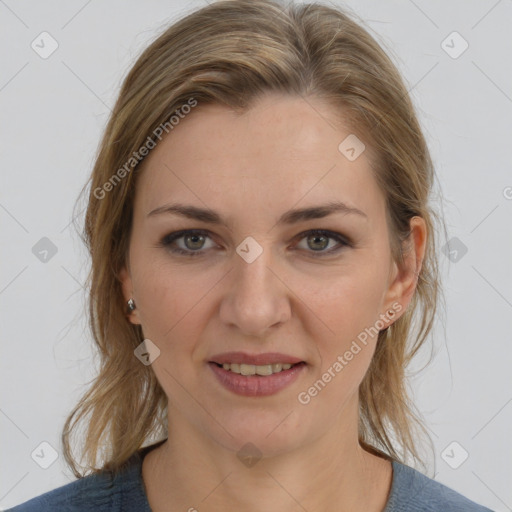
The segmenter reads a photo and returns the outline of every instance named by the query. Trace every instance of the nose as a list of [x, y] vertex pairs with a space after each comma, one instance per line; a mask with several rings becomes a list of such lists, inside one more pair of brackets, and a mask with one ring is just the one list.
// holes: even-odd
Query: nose
[[269, 330], [287, 321], [291, 315], [289, 295], [291, 293], [279, 271], [269, 248], [264, 248], [262, 253], [250, 264], [235, 252], [234, 259], [234, 268], [229, 274], [229, 280], [225, 284], [227, 292], [223, 298], [220, 308], [220, 318], [227, 326], [239, 328], [239, 332], [249, 336], [262, 337], [267, 336]]

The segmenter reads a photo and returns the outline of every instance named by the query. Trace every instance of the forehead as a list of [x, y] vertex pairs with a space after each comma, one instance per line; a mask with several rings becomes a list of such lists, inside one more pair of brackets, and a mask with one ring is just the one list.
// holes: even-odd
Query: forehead
[[[344, 124], [340, 115], [333, 115], [333, 106], [317, 98], [306, 98], [269, 94], [260, 99], [242, 114], [219, 104], [199, 105], [176, 126], [146, 158], [137, 187], [136, 207], [146, 215], [150, 210], [170, 201], [186, 202], [219, 210], [237, 209], [238, 213], [252, 209], [261, 216], [269, 208], [275, 209], [282, 205], [289, 208], [300, 200], [300, 207], [328, 200], [340, 200], [363, 210], [369, 215], [383, 214], [384, 199], [373, 177], [369, 159], [371, 148], [367, 147], [355, 160], [350, 160], [340, 149], [340, 143], [357, 141]], [[360, 152], [362, 146], [354, 148]]]

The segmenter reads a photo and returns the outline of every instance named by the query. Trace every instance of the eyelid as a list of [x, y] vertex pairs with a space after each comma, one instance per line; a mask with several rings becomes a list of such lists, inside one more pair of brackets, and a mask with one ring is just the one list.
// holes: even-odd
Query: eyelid
[[314, 229], [309, 229], [302, 232], [292, 237], [295, 239], [299, 238], [300, 240], [308, 235], [320, 234], [318, 235], [324, 235], [328, 237], [339, 241], [349, 246], [353, 246], [352, 240], [347, 236], [341, 233], [327, 229], [317, 228], [312, 228]]

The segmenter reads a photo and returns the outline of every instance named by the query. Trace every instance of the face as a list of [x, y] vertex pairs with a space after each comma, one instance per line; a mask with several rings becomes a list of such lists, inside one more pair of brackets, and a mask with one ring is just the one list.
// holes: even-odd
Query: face
[[[125, 299], [134, 298], [137, 307], [129, 318], [161, 352], [151, 365], [169, 400], [169, 429], [185, 429], [234, 451], [250, 441], [265, 453], [278, 453], [311, 443], [330, 430], [344, 428], [357, 429], [357, 389], [370, 363], [379, 330], [393, 322], [408, 307], [410, 285], [391, 259], [384, 197], [372, 176], [367, 149], [352, 162], [337, 147], [350, 133], [332, 118], [333, 108], [319, 99], [266, 95], [242, 116], [220, 105], [197, 106], [148, 156], [137, 185], [128, 264], [121, 274]], [[310, 209], [341, 202], [354, 210], [320, 211], [310, 215], [289, 215], [290, 210]], [[165, 208], [177, 205], [207, 210], [211, 217], [193, 218]], [[236, 371], [267, 373], [292, 362], [301, 363], [273, 375], [241, 375]], [[394, 310], [393, 319], [380, 316], [389, 310]]]

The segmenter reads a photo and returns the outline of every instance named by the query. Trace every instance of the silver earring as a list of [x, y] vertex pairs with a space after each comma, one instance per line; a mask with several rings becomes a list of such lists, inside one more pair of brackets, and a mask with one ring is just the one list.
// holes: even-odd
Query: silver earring
[[[388, 310], [387, 313], [390, 318], [391, 316], [391, 320], [392, 320], [395, 315], [395, 311], [393, 310]], [[394, 322], [393, 321], [390, 321], [389, 325], [384, 329], [383, 329], [384, 331], [388, 329]]]
[[133, 298], [131, 298], [127, 301], [128, 307], [128, 309], [131, 311], [135, 310], [136, 306], [134, 301]]

